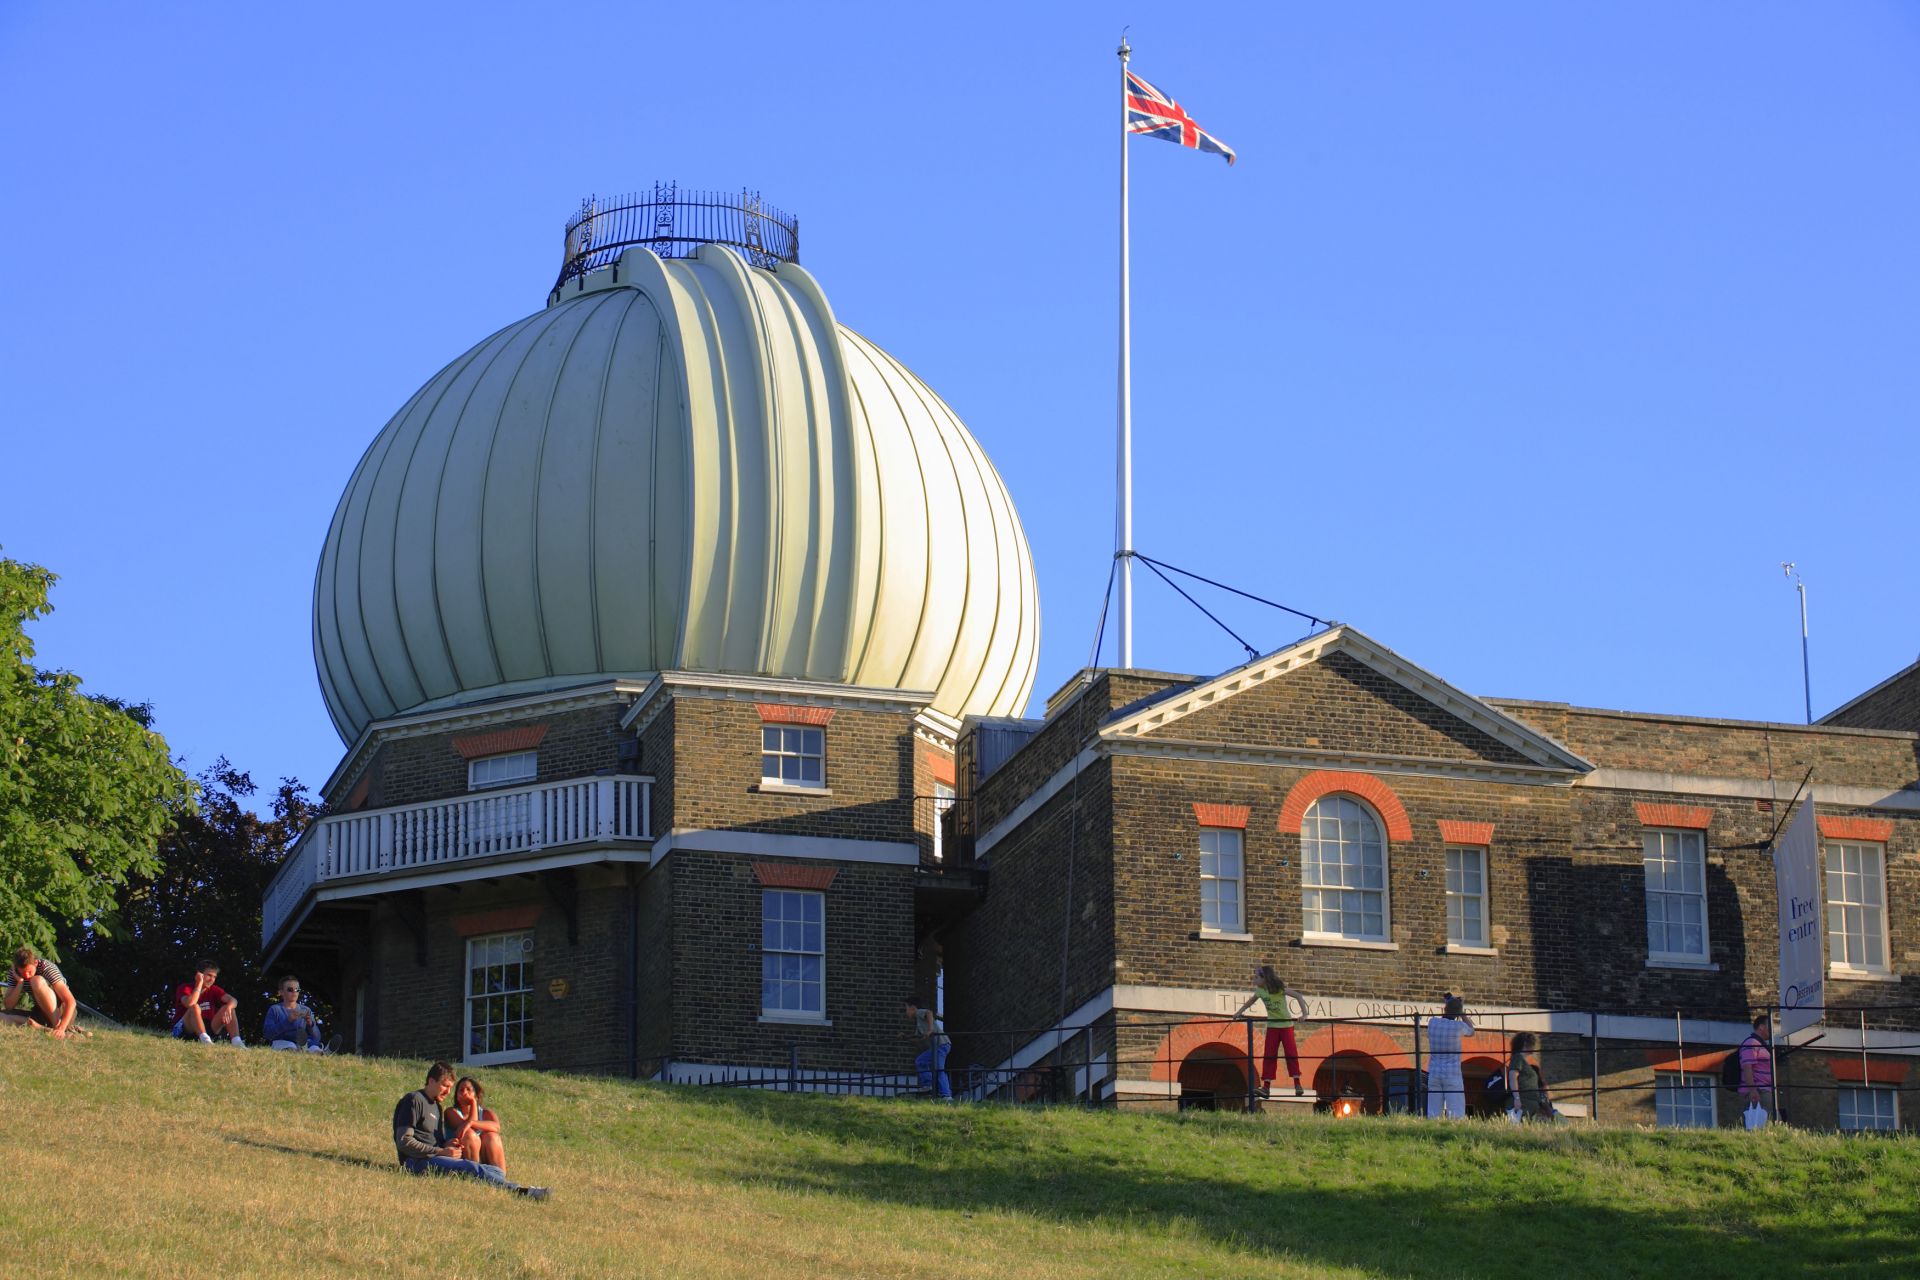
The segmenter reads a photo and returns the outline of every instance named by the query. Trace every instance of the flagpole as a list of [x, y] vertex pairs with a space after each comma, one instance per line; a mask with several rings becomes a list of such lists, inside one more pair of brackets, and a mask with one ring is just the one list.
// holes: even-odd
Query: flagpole
[[1118, 51], [1122, 72], [1122, 111], [1120, 189], [1119, 330], [1116, 488], [1116, 554], [1119, 559], [1119, 598], [1118, 665], [1125, 669], [1133, 666], [1132, 589], [1132, 491], [1130, 353], [1130, 248], [1129, 241], [1127, 68], [1131, 51], [1124, 32]]

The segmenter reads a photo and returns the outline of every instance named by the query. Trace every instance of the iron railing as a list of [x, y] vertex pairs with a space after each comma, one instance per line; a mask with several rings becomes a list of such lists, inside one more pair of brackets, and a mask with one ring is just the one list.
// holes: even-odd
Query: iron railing
[[[947, 1028], [954, 1047], [945, 1067], [955, 1100], [979, 1103], [1112, 1105], [1258, 1112], [1299, 1108], [1337, 1115], [1425, 1112], [1430, 1060], [1424, 1013], [1403, 1016], [1299, 1019], [1305, 1091], [1294, 1098], [1283, 1060], [1277, 1061], [1273, 1097], [1258, 1086], [1266, 1068], [1264, 1026], [1243, 1016], [1097, 1022], [1056, 1028], [988, 1031]], [[1506, 1010], [1477, 1020], [1478, 1034], [1462, 1046], [1464, 1096], [1469, 1115], [1504, 1119], [1509, 1109], [1486, 1089], [1486, 1073], [1504, 1066], [1513, 1033], [1534, 1030], [1545, 1095], [1561, 1117], [1630, 1125], [1737, 1126], [1745, 1101], [1721, 1087], [1720, 1065], [1745, 1039], [1745, 1009]], [[1810, 1128], [1836, 1127], [1831, 1094], [1870, 1087], [1901, 1099], [1889, 1113], [1897, 1129], [1914, 1126], [1909, 1110], [1920, 1084], [1920, 1005], [1830, 1006], [1812, 1042], [1769, 1046], [1777, 1087], [1763, 1101], [1775, 1118]], [[926, 1092], [902, 1047], [900, 1058], [861, 1069], [811, 1067], [791, 1045], [784, 1065], [660, 1064], [663, 1082], [736, 1089], [877, 1097], [920, 1096]], [[1795, 1067], [1807, 1058], [1828, 1062], [1827, 1083]]]
[[588, 197], [566, 224], [563, 264], [554, 288], [613, 263], [628, 247], [643, 246], [662, 258], [692, 258], [701, 244], [722, 244], [739, 250], [754, 266], [769, 269], [781, 262], [798, 262], [798, 219], [764, 202], [757, 191], [724, 192], [680, 191], [675, 182], [655, 183], [651, 191], [612, 197]]

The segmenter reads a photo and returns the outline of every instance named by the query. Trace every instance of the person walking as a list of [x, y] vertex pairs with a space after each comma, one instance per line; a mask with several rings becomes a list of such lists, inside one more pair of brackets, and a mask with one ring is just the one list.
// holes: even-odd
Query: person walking
[[1452, 993], [1446, 993], [1442, 1015], [1430, 1019], [1427, 1030], [1429, 1050], [1427, 1114], [1430, 1119], [1445, 1116], [1465, 1118], [1465, 1090], [1462, 1072], [1461, 1052], [1463, 1040], [1474, 1033], [1474, 1026], [1464, 1013], [1464, 998]]
[[1283, 1046], [1295, 1097], [1304, 1094], [1291, 1002], [1297, 1003], [1302, 1020], [1308, 1015], [1306, 1000], [1281, 981], [1272, 965], [1262, 965], [1257, 970], [1254, 994], [1235, 1012], [1236, 1019], [1256, 1005], [1260, 1006], [1266, 1029], [1261, 1073], [1260, 1094], [1269, 1097], [1276, 1070], [1279, 1051]]
[[[1761, 1125], [1770, 1114], [1772, 1106], [1773, 1068], [1771, 1042], [1771, 1013], [1763, 1013], [1752, 1020], [1752, 1032], [1737, 1049], [1740, 1068], [1740, 1096], [1747, 1104], [1743, 1111], [1750, 1112], [1756, 1105], [1762, 1112]], [[1750, 1121], [1747, 1127], [1760, 1127]]]
[[915, 1059], [920, 1089], [923, 1093], [935, 1091], [942, 1100], [951, 1100], [953, 1095], [945, 1066], [952, 1042], [945, 1032], [943, 1023], [918, 995], [906, 998], [905, 1009], [912, 1022], [912, 1034], [927, 1046]]
[[1513, 1037], [1506, 1075], [1506, 1083], [1515, 1111], [1523, 1121], [1553, 1119], [1554, 1111], [1544, 1089], [1540, 1068], [1533, 1057], [1538, 1045], [1536, 1036], [1530, 1032], [1520, 1032]]

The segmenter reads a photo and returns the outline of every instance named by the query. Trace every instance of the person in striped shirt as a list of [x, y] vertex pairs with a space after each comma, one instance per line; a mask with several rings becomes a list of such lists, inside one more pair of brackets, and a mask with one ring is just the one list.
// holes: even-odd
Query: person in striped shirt
[[[58, 966], [51, 961], [38, 957], [32, 948], [23, 946], [14, 952], [7, 991], [0, 1008], [0, 1021], [39, 1026], [56, 1038], [66, 1038], [77, 1015], [78, 1003]], [[33, 1003], [31, 1010], [22, 1010], [19, 1006], [23, 995], [31, 995]]]
[[1474, 1033], [1474, 1025], [1464, 1016], [1464, 997], [1447, 993], [1442, 1015], [1430, 1019], [1428, 1026], [1428, 1044], [1429, 1048], [1427, 1114], [1431, 1118], [1446, 1116], [1465, 1117], [1465, 1090], [1462, 1074], [1461, 1051], [1463, 1040]]

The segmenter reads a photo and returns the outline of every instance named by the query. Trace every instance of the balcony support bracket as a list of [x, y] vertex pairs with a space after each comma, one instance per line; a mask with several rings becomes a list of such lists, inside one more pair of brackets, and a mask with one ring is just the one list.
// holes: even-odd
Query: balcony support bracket
[[578, 920], [578, 887], [576, 873], [571, 866], [540, 871], [540, 878], [549, 896], [565, 916], [568, 942], [572, 946], [577, 946], [579, 941]]

